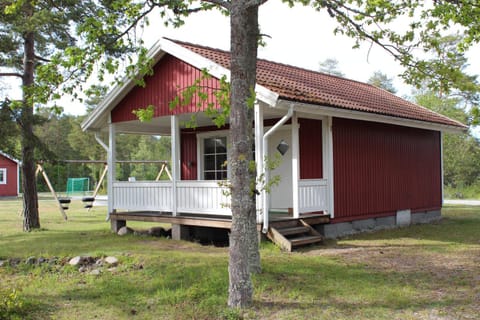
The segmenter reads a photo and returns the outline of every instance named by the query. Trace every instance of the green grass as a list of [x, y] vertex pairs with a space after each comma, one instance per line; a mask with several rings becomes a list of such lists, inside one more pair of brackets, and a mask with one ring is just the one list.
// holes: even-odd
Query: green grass
[[[103, 256], [114, 255], [120, 259], [120, 265], [113, 271], [104, 270], [98, 277], [79, 272], [74, 267], [55, 265], [0, 267], [0, 318], [2, 318], [2, 301], [9, 301], [9, 308], [3, 317], [23, 319], [328, 319], [474, 319], [480, 312], [480, 218], [479, 209], [451, 207], [444, 210], [444, 219], [440, 223], [365, 234], [337, 241], [329, 241], [326, 245], [310, 247], [296, 253], [283, 253], [270, 243], [261, 243], [263, 273], [254, 277], [255, 294], [253, 307], [241, 312], [226, 309], [228, 283], [228, 249], [166, 239], [130, 235], [123, 238], [112, 234], [105, 219], [105, 208], [95, 208], [90, 213], [82, 208], [80, 201], [74, 201], [68, 211], [69, 221], [63, 221], [54, 201], [42, 200], [40, 204], [42, 230], [29, 233], [21, 232], [20, 201], [0, 201], [0, 259], [36, 257], [58, 257], [61, 262], [77, 255]], [[137, 223], [133, 228], [147, 228], [153, 224]]]

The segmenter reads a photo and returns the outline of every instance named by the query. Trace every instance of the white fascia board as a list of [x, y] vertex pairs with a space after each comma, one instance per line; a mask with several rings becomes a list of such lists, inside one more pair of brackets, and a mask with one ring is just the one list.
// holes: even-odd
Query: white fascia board
[[[201, 70], [206, 69], [211, 76], [219, 79], [225, 76], [228, 82], [230, 79], [230, 70], [210, 60], [167, 39], [161, 39], [162, 49], [173, 56]], [[258, 100], [263, 102], [270, 106], [275, 106], [280, 95], [256, 83], [255, 89]]]
[[[295, 102], [293, 102], [295, 111], [313, 114], [318, 114], [328, 116], [358, 120], [376, 122], [415, 128], [452, 133], [464, 133], [468, 129], [459, 127], [424, 121], [403, 118], [383, 115], [352, 110], [348, 110], [339, 108]], [[292, 102], [287, 100], [278, 100], [277, 108], [288, 110], [292, 106]]]
[[[148, 57], [153, 59], [153, 64], [157, 63], [165, 53], [169, 54], [201, 70], [206, 69], [210, 75], [219, 79], [225, 76], [228, 82], [230, 78], [230, 70], [229, 70], [210, 60], [183, 47], [168, 39], [162, 38], [153, 45], [147, 54]], [[92, 112], [81, 125], [82, 130], [85, 131], [91, 127], [99, 120], [110, 110], [120, 102], [135, 85], [135, 81], [130, 78], [124, 77], [119, 85], [115, 86], [106, 96], [100, 105], [92, 111]], [[276, 105], [279, 95], [264, 87], [257, 84], [255, 89], [257, 96], [257, 100], [261, 101], [272, 107]]]
[[1, 155], [10, 160], [20, 165], [22, 164], [20, 160], [16, 159], [9, 155], [5, 153], [0, 150], [0, 155]]

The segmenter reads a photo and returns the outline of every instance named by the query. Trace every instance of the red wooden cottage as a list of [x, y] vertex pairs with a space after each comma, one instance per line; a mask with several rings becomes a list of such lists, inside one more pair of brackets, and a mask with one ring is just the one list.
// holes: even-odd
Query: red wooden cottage
[[[255, 159], [274, 157], [282, 147], [288, 146], [281, 157], [281, 165], [271, 172], [266, 170], [262, 161], [257, 161], [257, 171], [268, 176], [281, 175], [280, 184], [257, 198], [258, 222], [265, 232], [286, 237], [300, 225], [274, 225], [283, 212], [288, 214], [315, 238], [317, 230], [327, 237], [334, 237], [363, 230], [427, 221], [440, 218], [442, 203], [442, 132], [459, 132], [466, 129], [462, 124], [400, 98], [386, 91], [364, 83], [259, 59], [255, 111]], [[224, 195], [216, 180], [229, 179], [229, 170], [222, 165], [228, 158], [229, 139], [227, 128], [217, 129], [197, 105], [200, 101], [193, 99], [190, 105], [170, 109], [168, 104], [207, 70], [212, 77], [200, 83], [211, 92], [219, 87], [219, 78], [229, 75], [229, 52], [167, 39], [161, 39], [150, 51], [154, 61], [154, 74], [146, 79], [146, 87], [138, 87], [130, 80], [113, 89], [83, 124], [83, 130], [109, 131], [108, 153], [109, 169], [109, 213], [114, 230], [123, 225], [126, 220], [170, 221], [174, 238], [181, 238], [191, 233], [194, 226], [229, 227], [228, 197]], [[121, 133], [140, 133], [156, 135], [170, 135], [172, 140], [172, 181], [117, 181], [115, 174], [115, 136]], [[141, 123], [131, 111], [154, 105], [154, 119], [146, 123]], [[193, 114], [197, 115], [197, 128], [193, 130], [184, 126]], [[309, 228], [308, 224], [314, 225], [316, 229]]]
[[12, 157], [1, 151], [0, 152], [0, 197], [5, 197], [18, 196], [19, 192], [19, 170], [21, 163], [17, 160]]

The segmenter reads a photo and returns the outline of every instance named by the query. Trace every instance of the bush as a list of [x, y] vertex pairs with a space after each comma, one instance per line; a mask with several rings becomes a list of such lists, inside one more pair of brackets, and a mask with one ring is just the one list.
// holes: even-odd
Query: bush
[[19, 295], [18, 291], [15, 289], [4, 291], [0, 291], [0, 319], [11, 320], [18, 319], [22, 319], [22, 309], [24, 304], [22, 300]]

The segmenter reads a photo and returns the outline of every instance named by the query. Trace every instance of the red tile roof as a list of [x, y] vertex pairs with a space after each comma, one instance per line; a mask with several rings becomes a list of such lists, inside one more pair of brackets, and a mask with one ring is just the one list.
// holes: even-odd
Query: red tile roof
[[[463, 124], [396, 96], [385, 90], [369, 84], [343, 78], [262, 59], [257, 60], [257, 83], [278, 94], [281, 99], [331, 107], [409, 119], [436, 123], [445, 125], [466, 128]], [[230, 65], [230, 52], [175, 40], [172, 41], [228, 69]]]

